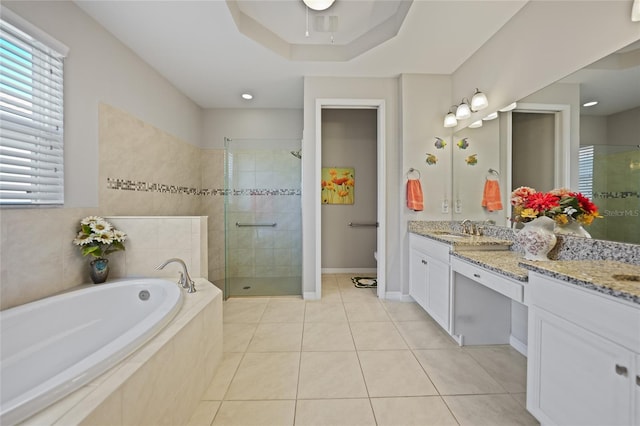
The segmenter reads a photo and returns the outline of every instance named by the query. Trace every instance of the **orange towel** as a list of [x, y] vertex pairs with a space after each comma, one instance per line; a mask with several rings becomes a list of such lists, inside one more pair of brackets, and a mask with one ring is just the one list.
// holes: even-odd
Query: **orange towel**
[[409, 209], [416, 211], [421, 211], [424, 209], [423, 200], [423, 194], [420, 182], [418, 179], [409, 179], [407, 182], [407, 205]]
[[496, 180], [491, 180], [487, 179], [485, 183], [482, 202], [482, 206], [487, 208], [491, 213], [491, 211], [502, 210], [503, 208], [501, 201], [499, 182]]

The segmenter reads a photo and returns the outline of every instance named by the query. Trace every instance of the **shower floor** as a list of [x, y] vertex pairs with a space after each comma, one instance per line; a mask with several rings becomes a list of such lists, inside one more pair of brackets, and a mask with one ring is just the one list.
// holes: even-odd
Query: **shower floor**
[[278, 296], [301, 295], [301, 276], [293, 277], [262, 277], [258, 278], [248, 277], [235, 277], [227, 278], [227, 282], [229, 291], [229, 297], [248, 296]]

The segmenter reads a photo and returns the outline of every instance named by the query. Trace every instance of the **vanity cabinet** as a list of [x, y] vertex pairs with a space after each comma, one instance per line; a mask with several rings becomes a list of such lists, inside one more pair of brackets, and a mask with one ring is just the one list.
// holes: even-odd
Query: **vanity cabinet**
[[640, 306], [631, 302], [609, 296], [546, 276], [530, 272], [528, 285], [529, 299], [529, 348], [527, 380], [527, 409], [543, 424], [570, 425], [640, 425], [640, 323]]
[[409, 279], [409, 295], [441, 326], [449, 332], [450, 296], [450, 277], [449, 256], [450, 246], [415, 234], [410, 234]]

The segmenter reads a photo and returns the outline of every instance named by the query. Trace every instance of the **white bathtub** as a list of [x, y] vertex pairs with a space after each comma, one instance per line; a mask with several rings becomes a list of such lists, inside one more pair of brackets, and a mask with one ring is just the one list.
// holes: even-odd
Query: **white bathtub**
[[0, 400], [0, 424], [7, 425], [19, 422], [89, 382], [126, 357], [164, 327], [175, 315], [182, 303], [182, 293], [176, 283], [160, 279], [129, 279], [89, 287], [55, 296], [0, 312], [1, 345]]

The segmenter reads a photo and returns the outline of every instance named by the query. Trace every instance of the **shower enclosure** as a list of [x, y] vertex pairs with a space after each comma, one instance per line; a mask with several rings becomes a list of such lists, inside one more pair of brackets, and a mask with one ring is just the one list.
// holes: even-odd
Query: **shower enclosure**
[[225, 139], [225, 298], [237, 296], [301, 295], [302, 247], [301, 216], [301, 141], [288, 139]]
[[588, 197], [593, 197], [593, 201], [598, 207], [602, 219], [597, 219], [587, 228], [593, 238], [640, 244], [640, 145], [591, 145], [580, 147], [579, 175], [580, 183], [579, 187], [581, 192]]

